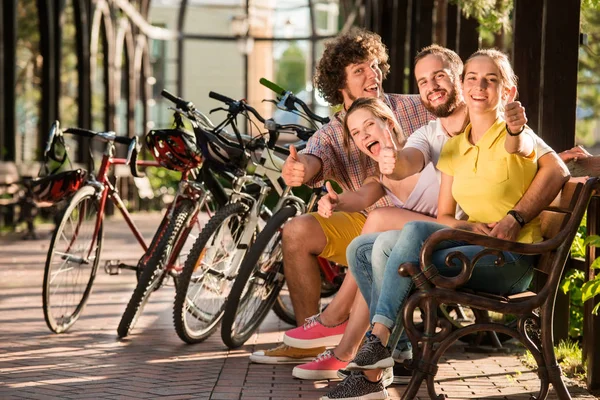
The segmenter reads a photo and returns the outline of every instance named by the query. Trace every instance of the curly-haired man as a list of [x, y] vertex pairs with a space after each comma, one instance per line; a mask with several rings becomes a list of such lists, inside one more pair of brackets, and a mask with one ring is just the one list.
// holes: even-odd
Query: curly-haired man
[[[345, 113], [355, 99], [362, 97], [381, 97], [393, 111], [404, 132], [411, 133], [434, 118], [423, 106], [418, 95], [383, 94], [382, 82], [389, 72], [388, 55], [379, 35], [363, 29], [356, 28], [328, 42], [316, 69], [315, 84], [330, 105], [342, 105], [344, 109], [334, 115], [330, 123], [324, 126], [312, 136], [303, 152], [297, 153], [294, 148], [284, 165], [282, 175], [287, 185], [296, 186], [307, 184], [314, 187], [322, 185], [324, 180], [334, 180], [345, 190], [355, 191], [360, 188], [365, 178], [376, 173], [376, 163], [369, 158], [365, 160], [353, 143], [345, 144], [342, 125]], [[357, 292], [356, 282], [348, 276], [325, 314], [318, 316], [321, 282], [317, 256], [346, 265], [346, 249], [349, 243], [360, 234], [366, 219], [365, 212], [357, 213], [335, 212], [330, 218], [324, 218], [315, 213], [298, 216], [285, 225], [282, 239], [286, 280], [298, 325], [305, 323], [307, 337], [302, 337], [303, 347], [312, 342], [315, 348], [301, 349], [283, 345], [274, 349], [253, 353], [251, 361], [262, 363], [308, 362], [329, 346], [336, 346], [345, 330], [348, 316]], [[390, 206], [390, 202], [385, 197], [373, 207]]]

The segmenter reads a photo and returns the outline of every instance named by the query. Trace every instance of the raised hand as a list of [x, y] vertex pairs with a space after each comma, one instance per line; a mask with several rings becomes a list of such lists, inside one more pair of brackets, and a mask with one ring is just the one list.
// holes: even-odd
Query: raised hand
[[321, 197], [318, 203], [318, 214], [325, 218], [329, 218], [338, 206], [339, 202], [339, 196], [332, 187], [331, 183], [326, 181], [327, 194]]
[[517, 91], [516, 87], [512, 87], [510, 90], [505, 107], [505, 112], [504, 118], [506, 122], [508, 128], [511, 133], [518, 133], [522, 131], [524, 127], [528, 120], [525, 113], [525, 109], [519, 101], [515, 101]]
[[282, 176], [286, 184], [287, 185], [293, 187], [301, 186], [305, 180], [306, 170], [306, 166], [301, 160], [299, 156], [295, 147], [292, 144], [290, 147], [290, 154], [287, 158], [283, 166], [282, 171]]
[[384, 175], [389, 175], [393, 173], [395, 168], [397, 152], [398, 150], [391, 136], [392, 135], [391, 131], [387, 129], [384, 135], [383, 146], [380, 151], [379, 156], [379, 166], [380, 172]]

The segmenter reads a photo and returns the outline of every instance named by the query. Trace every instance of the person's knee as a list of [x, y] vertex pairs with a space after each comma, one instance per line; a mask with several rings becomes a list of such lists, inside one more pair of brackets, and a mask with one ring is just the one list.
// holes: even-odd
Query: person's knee
[[368, 233], [374, 232], [378, 232], [382, 231], [381, 226], [384, 226], [388, 223], [385, 220], [386, 213], [381, 209], [375, 209], [370, 211], [367, 219], [363, 227], [362, 232], [363, 234]]
[[298, 251], [315, 255], [321, 254], [327, 243], [327, 239], [323, 230], [317, 219], [310, 215], [306, 214], [294, 218], [287, 222], [284, 226], [282, 234], [282, 243], [286, 251]]
[[361, 260], [361, 255], [359, 254], [359, 250], [363, 244], [361, 239], [358, 237], [353, 239], [350, 243], [346, 249], [346, 257], [348, 261], [348, 266], [351, 271], [355, 268], [357, 264], [357, 260]]
[[355, 273], [358, 266], [372, 263], [371, 262], [371, 253], [373, 245], [379, 233], [373, 233], [361, 235], [352, 240], [346, 249], [346, 255], [348, 262], [348, 266], [353, 273]]

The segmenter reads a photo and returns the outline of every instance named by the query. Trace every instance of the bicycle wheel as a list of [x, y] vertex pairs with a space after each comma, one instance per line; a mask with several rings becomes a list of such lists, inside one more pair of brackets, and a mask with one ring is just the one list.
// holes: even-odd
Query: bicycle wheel
[[185, 226], [194, 207], [190, 200], [183, 200], [174, 211], [165, 233], [160, 239], [156, 248], [146, 265], [118, 326], [117, 331], [119, 338], [128, 336], [142, 312], [144, 307], [155, 288], [162, 283], [173, 247], [177, 242]]
[[90, 186], [85, 186], [75, 193], [64, 212], [62, 217], [53, 234], [48, 252], [45, 266], [43, 286], [43, 310], [46, 323], [50, 330], [56, 333], [61, 333], [67, 330], [76, 322], [84, 308], [90, 295], [100, 258], [103, 236], [103, 223], [96, 232], [95, 226], [99, 208], [99, 202], [94, 188]]
[[294, 312], [292, 303], [289, 295], [289, 291], [287, 288], [287, 284], [284, 284], [281, 289], [273, 306], [273, 312], [277, 315], [279, 319], [286, 323], [295, 327], [297, 325]]
[[[186, 236], [185, 241], [180, 246], [179, 251], [174, 260], [172, 266], [180, 272], [190, 252], [193, 245], [199, 236], [207, 219], [203, 217], [202, 213], [204, 210], [209, 216], [220, 206], [209, 196], [204, 204], [200, 209], [194, 222], [189, 224], [189, 232]], [[140, 259], [137, 264], [136, 273], [136, 279], [139, 281], [147, 261], [152, 257], [154, 251], [160, 250], [157, 244], [166, 228], [169, 222], [166, 214], [165, 215], [150, 244], [147, 251]], [[158, 290], [161, 285], [157, 285], [154, 290]], [[177, 284], [177, 279], [174, 280], [175, 284]]]
[[230, 287], [237, 272], [237, 265], [232, 264], [241, 257], [236, 256], [237, 252], [246, 250], [237, 248], [244, 229], [244, 222], [246, 215], [246, 207], [240, 203], [234, 203], [226, 206], [217, 212], [205, 226], [190, 252], [182, 272], [179, 276], [173, 314], [175, 329], [179, 337], [187, 343], [193, 344], [201, 342], [211, 335], [217, 327], [222, 317], [224, 304], [228, 296]]
[[[281, 289], [277, 298], [273, 306], [274, 313], [284, 322], [293, 326], [297, 326], [293, 307], [286, 282]], [[320, 309], [321, 313], [329, 303], [340, 288], [341, 284], [327, 282], [321, 273], [321, 295]]]
[[223, 342], [230, 348], [242, 346], [260, 325], [275, 302], [284, 283], [281, 241], [282, 227], [285, 222], [296, 214], [296, 209], [292, 207], [284, 207], [271, 217], [267, 224], [258, 236], [256, 242], [249, 250], [240, 267], [239, 273], [234, 283], [226, 305], [222, 323], [221, 332]]

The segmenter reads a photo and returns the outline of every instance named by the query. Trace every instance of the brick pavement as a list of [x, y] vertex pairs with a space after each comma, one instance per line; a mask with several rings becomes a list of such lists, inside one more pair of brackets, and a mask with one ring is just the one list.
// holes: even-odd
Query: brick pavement
[[[66, 335], [51, 334], [44, 324], [41, 296], [43, 265], [49, 241], [49, 226], [41, 227], [42, 239], [33, 241], [15, 240], [14, 234], [0, 240], [0, 399], [138, 399], [142, 398], [227, 400], [232, 399], [317, 399], [337, 382], [318, 382], [297, 380], [291, 377], [292, 365], [276, 366], [249, 364], [248, 355], [256, 349], [268, 348], [281, 341], [284, 330], [289, 328], [272, 314], [244, 347], [230, 351], [223, 345], [218, 332], [202, 344], [186, 345], [178, 339], [172, 326], [171, 310], [174, 291], [173, 286], [167, 286], [154, 293], [132, 336], [120, 342], [116, 337], [116, 327], [135, 284], [134, 274], [128, 270], [117, 276], [108, 276], [99, 269], [93, 293], [83, 315]], [[535, 374], [523, 367], [515, 355], [492, 355], [465, 353], [457, 347], [447, 354], [437, 377], [437, 390], [455, 399], [528, 399], [539, 385]], [[112, 257], [135, 261], [142, 253], [119, 220], [113, 218], [106, 228], [103, 258]], [[159, 214], [139, 214], [134, 217], [147, 239], [151, 238], [159, 218]], [[575, 399], [595, 399], [578, 386], [569, 385]], [[388, 389], [392, 398], [400, 398], [404, 387], [396, 386]], [[429, 398], [423, 387], [417, 398]]]

